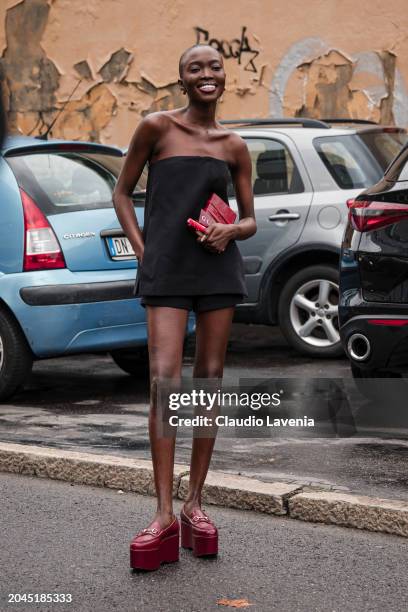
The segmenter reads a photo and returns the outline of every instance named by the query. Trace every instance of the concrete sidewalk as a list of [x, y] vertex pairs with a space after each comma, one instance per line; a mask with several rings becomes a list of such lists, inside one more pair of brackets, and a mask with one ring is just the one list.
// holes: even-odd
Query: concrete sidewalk
[[[384, 499], [339, 492], [318, 491], [284, 482], [265, 482], [255, 479], [210, 470], [203, 491], [203, 502], [225, 507], [250, 510], [313, 522], [333, 524], [408, 537], [408, 501]], [[25, 445], [0, 443], [0, 471], [66, 481], [73, 483], [99, 486], [149, 495], [154, 494], [153, 468], [150, 461], [105, 455], [101, 455]], [[188, 488], [188, 465], [175, 464], [173, 494], [175, 498], [184, 499]]]

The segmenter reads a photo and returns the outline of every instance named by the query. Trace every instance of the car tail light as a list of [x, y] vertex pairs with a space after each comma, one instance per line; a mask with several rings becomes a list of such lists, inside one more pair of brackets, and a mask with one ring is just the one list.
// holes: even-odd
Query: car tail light
[[385, 133], [403, 133], [405, 132], [404, 128], [392, 127], [384, 127], [386, 128], [382, 128], [382, 132]]
[[361, 232], [366, 232], [378, 229], [395, 223], [404, 220], [408, 219], [408, 205], [395, 203], [380, 202], [350, 199], [346, 201], [349, 211], [349, 219], [353, 228]]
[[56, 236], [47, 219], [32, 199], [24, 190], [20, 188], [23, 208], [25, 231], [25, 240], [23, 270], [26, 271], [50, 269], [65, 268], [66, 265], [64, 257]]
[[368, 319], [368, 323], [375, 325], [386, 326], [393, 326], [395, 327], [408, 325], [408, 319]]

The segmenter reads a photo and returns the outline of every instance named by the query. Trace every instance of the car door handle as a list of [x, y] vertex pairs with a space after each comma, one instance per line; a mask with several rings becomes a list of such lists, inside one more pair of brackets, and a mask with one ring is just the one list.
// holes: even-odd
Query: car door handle
[[296, 213], [283, 212], [281, 213], [277, 213], [272, 215], [268, 217], [269, 221], [286, 221], [297, 220], [300, 218], [300, 214]]

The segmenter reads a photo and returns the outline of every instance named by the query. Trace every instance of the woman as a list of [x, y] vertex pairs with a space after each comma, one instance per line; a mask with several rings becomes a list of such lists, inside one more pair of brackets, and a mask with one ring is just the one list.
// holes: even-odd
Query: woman
[[[189, 102], [182, 108], [149, 114], [139, 124], [132, 138], [126, 159], [114, 192], [114, 203], [120, 223], [132, 245], [138, 260], [136, 291], [147, 311], [150, 380], [165, 378], [177, 382], [181, 378], [183, 347], [188, 311], [192, 309], [196, 312], [196, 346], [194, 378], [222, 378], [226, 349], [235, 306], [246, 296], [243, 263], [235, 241], [247, 239], [256, 232], [251, 181], [251, 162], [246, 144], [238, 135], [222, 127], [215, 119], [216, 105], [225, 88], [225, 75], [222, 57], [218, 51], [208, 45], [193, 45], [182, 54], [179, 64], [179, 86]], [[162, 562], [179, 560], [179, 524], [173, 512], [172, 495], [175, 437], [159, 437], [155, 396], [151, 394], [149, 432], [158, 504], [155, 518], [131, 541], [131, 567], [145, 569], [156, 569]], [[183, 547], [190, 547], [197, 556], [217, 553], [218, 534], [215, 525], [201, 509], [201, 493], [213, 450], [214, 438], [193, 438], [188, 495], [181, 513]], [[240, 220], [231, 226], [212, 222], [206, 234], [189, 230], [186, 223], [188, 217], [197, 218], [208, 197], [214, 192], [227, 202], [228, 171], [231, 173], [235, 188]], [[144, 228], [142, 233], [137, 223], [131, 195], [147, 161], [149, 166]]]

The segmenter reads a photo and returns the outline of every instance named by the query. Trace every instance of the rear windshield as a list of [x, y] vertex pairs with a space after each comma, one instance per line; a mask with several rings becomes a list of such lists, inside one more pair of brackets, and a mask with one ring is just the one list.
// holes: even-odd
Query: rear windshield
[[[30, 195], [45, 214], [56, 214], [71, 211], [87, 210], [113, 207], [112, 194], [123, 163], [124, 158], [100, 153], [50, 153], [43, 152], [26, 155], [21, 155], [6, 158], [16, 177], [19, 186]], [[135, 191], [136, 200], [141, 198], [146, 186], [146, 170], [144, 170]]]
[[407, 134], [403, 132], [386, 132], [379, 131], [377, 132], [366, 132], [341, 136], [321, 137], [314, 139], [313, 143], [320, 157], [339, 187], [343, 189], [366, 188], [378, 182], [383, 176], [386, 169], [408, 140]]

